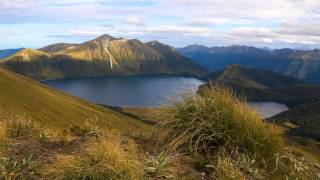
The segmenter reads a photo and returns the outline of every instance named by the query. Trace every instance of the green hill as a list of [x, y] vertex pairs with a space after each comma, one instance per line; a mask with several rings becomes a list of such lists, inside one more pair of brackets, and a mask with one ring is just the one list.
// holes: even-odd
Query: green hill
[[276, 73], [270, 71], [266, 71], [261, 69], [249, 68], [238, 65], [231, 65], [226, 68], [226, 69], [219, 71], [211, 73], [203, 78], [206, 80], [211, 80], [217, 82], [230, 84], [231, 83], [236, 85], [240, 85], [245, 87], [249, 87], [261, 89], [273, 88], [291, 85], [300, 84], [304, 84], [304, 82], [300, 80], [296, 79], [292, 77], [286, 76]]
[[11, 114], [22, 114], [33, 120], [50, 127], [62, 128], [66, 128], [77, 125], [78, 126], [83, 126], [86, 119], [93, 118], [97, 118], [101, 127], [105, 127], [127, 131], [143, 126], [141, 122], [126, 116], [110, 109], [87, 102], [78, 98], [73, 97], [56, 90], [50, 88], [29, 78], [20, 75], [0, 67], [0, 113]]
[[[170, 49], [171, 52], [162, 52], [168, 45], [161, 44], [156, 47], [151, 46], [135, 39], [130, 40], [119, 38], [114, 38], [108, 35], [104, 35], [93, 40], [80, 44], [67, 44], [63, 43], [51, 45], [37, 50], [26, 49], [5, 59], [3, 62], [14, 71], [40, 80], [47, 79], [55, 79], [79, 77], [117, 76], [140, 75], [162, 75], [160, 74], [173, 75], [200, 76], [207, 72], [204, 68], [181, 55], [174, 49]], [[171, 53], [176, 56], [167, 56]]]

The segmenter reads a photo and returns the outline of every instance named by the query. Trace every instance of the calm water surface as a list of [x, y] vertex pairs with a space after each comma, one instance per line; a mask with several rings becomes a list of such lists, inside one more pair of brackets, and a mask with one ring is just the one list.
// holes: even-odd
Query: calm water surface
[[199, 85], [203, 84], [203, 82], [194, 78], [162, 76], [153, 76], [143, 77], [139, 76], [137, 77], [115, 77], [93, 78], [67, 79], [63, 80], [56, 80], [44, 81], [44, 83], [50, 86], [61, 90], [75, 96], [97, 103], [114, 106], [139, 106], [143, 107], [148, 106], [157, 106], [166, 102], [169, 97], [180, 97], [185, 93], [196, 92]]
[[249, 105], [253, 107], [256, 110], [263, 116], [261, 117], [267, 118], [271, 117], [285, 111], [289, 110], [289, 108], [285, 105], [280, 103], [272, 102], [249, 102]]

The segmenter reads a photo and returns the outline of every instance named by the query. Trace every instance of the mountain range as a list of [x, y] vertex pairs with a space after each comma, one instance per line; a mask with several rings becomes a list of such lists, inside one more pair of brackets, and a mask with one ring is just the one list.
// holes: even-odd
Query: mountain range
[[160, 74], [171, 75], [202, 76], [207, 72], [206, 69], [180, 54], [177, 50], [167, 45], [155, 41], [148, 43], [143, 43], [136, 39], [131, 39], [115, 38], [108, 35], [103, 35], [93, 40], [80, 44], [72, 44], [62, 43], [50, 45], [37, 50], [33, 49], [24, 49], [4, 59], [2, 63], [14, 71], [39, 80], [48, 79], [55, 79], [81, 77], [116, 76], [141, 75], [162, 75]]
[[320, 49], [308, 50], [278, 49], [274, 50], [269, 50], [246, 46], [241, 46], [237, 45], [225, 47], [209, 47], [198, 45], [191, 45], [184, 48], [179, 48], [179, 52], [212, 71], [217, 71], [225, 68], [229, 65], [234, 64], [238, 64], [244, 66], [263, 69], [287, 75], [310, 82], [319, 83], [320, 81], [319, 75], [320, 75]]

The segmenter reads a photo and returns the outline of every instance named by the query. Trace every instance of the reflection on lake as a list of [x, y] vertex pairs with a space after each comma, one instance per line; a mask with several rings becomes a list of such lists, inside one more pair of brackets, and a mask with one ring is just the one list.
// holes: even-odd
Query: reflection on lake
[[166, 101], [170, 97], [178, 97], [184, 93], [196, 92], [199, 85], [203, 84], [203, 82], [194, 78], [164, 76], [136, 76], [134, 77], [114, 77], [92, 78], [66, 79], [62, 80], [55, 80], [45, 81], [42, 82], [50, 86], [61, 90], [75, 96], [97, 103], [114, 106], [155, 106], [160, 105]]

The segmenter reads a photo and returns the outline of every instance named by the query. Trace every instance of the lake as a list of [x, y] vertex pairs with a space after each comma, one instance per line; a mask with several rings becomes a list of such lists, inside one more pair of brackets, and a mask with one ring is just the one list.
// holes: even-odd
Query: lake
[[249, 102], [249, 105], [252, 107], [261, 114], [263, 118], [268, 118], [278, 114], [285, 111], [289, 110], [289, 108], [284, 104], [273, 102]]
[[106, 105], [117, 106], [136, 106], [143, 107], [152, 106], [152, 107], [160, 105], [166, 102], [169, 97], [180, 97], [186, 93], [193, 93], [197, 91], [199, 85], [203, 84], [203, 82], [197, 79], [184, 77], [160, 76], [136, 76], [134, 77], [114, 77], [92, 78], [66, 79], [62, 80], [55, 80], [43, 81], [43, 83], [63, 91], [72, 95], [80, 97], [89, 101]]

